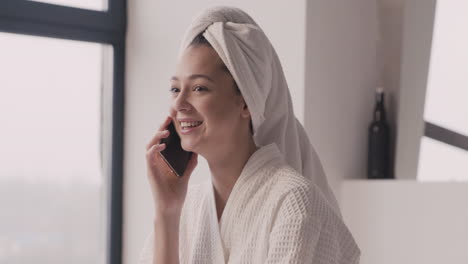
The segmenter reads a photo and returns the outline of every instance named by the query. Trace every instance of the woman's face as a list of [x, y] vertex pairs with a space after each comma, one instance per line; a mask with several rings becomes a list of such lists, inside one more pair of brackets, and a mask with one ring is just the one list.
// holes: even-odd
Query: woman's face
[[176, 129], [181, 138], [182, 148], [187, 151], [192, 151], [202, 155], [212, 153], [214, 149], [218, 150], [233, 146], [249, 133], [249, 127], [250, 115], [242, 96], [236, 92], [234, 80], [230, 74], [223, 69], [223, 63], [213, 48], [205, 45], [195, 45], [187, 48], [178, 62], [175, 75], [171, 79], [171, 91], [172, 95], [171, 114], [175, 123]]

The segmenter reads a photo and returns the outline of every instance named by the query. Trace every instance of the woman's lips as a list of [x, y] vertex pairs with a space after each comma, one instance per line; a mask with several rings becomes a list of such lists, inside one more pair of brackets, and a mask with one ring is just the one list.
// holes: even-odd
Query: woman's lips
[[193, 133], [193, 132], [201, 127], [203, 123], [195, 127], [180, 127], [180, 130], [181, 134], [185, 135]]

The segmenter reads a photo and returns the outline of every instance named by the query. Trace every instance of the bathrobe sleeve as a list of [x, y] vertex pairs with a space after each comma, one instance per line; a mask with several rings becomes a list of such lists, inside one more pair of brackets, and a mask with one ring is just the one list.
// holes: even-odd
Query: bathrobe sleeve
[[268, 255], [266, 263], [271, 264], [275, 263], [288, 264], [292, 263], [311, 264], [352, 264], [359, 263], [360, 252], [352, 236], [340, 217], [335, 214], [331, 207], [317, 188], [312, 185], [310, 186], [301, 186], [292, 190], [286, 194], [279, 206], [277, 216], [273, 223], [272, 230], [270, 234]]

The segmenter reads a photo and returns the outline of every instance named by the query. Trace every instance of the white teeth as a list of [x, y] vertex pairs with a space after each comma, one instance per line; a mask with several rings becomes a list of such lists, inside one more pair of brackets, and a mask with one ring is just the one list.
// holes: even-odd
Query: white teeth
[[180, 122], [182, 128], [193, 127], [200, 125], [203, 122], [199, 121], [194, 121], [192, 122]]

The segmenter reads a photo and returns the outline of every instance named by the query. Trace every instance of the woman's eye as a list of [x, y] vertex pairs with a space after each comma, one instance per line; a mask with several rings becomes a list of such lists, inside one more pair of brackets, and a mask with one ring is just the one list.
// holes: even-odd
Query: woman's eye
[[197, 86], [194, 88], [195, 89], [193, 90], [198, 92], [208, 90], [204, 87], [200, 86]]
[[180, 91], [179, 90], [178, 88], [171, 87], [173, 88], [170, 88], [170, 92], [172, 93], [176, 93]]

